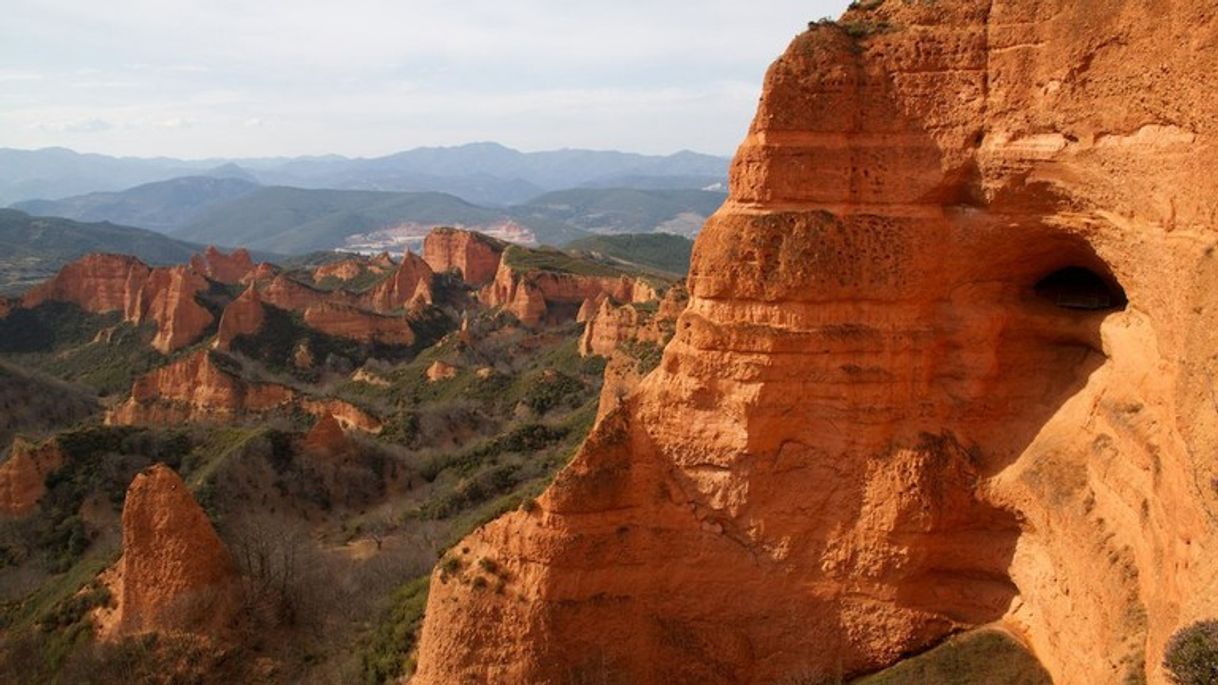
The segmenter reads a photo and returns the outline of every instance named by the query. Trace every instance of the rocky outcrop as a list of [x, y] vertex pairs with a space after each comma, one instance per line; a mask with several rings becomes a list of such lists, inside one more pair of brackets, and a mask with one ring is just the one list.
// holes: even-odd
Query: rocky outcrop
[[134, 318], [136, 309], [135, 303], [151, 269], [135, 257], [109, 254], [90, 254], [65, 266], [52, 278], [27, 292], [22, 299], [22, 307], [31, 308], [48, 301], [71, 302], [88, 312], [101, 313], [116, 311], [122, 312], [125, 318]]
[[456, 271], [468, 285], [481, 286], [494, 280], [506, 243], [472, 231], [439, 226], [428, 233], [423, 244], [423, 258], [436, 274], [452, 270]]
[[[934, 3], [860, 3], [839, 23], [813, 26], [770, 68], [756, 118], [732, 165], [731, 196], [698, 236], [689, 280], [691, 297], [660, 365], [618, 409], [599, 423], [577, 455], [530, 511], [512, 512], [467, 537], [433, 578], [414, 683], [598, 682], [744, 684], [807, 681], [878, 670], [963, 628], [996, 622], [1023, 638], [1057, 683], [1169, 682], [1161, 666], [1164, 643], [1182, 625], [1218, 614], [1218, 462], [1212, 454], [1218, 423], [1210, 386], [1218, 370], [1218, 338], [1209, 319], [1218, 303], [1214, 181], [1218, 28], [1210, 7], [1192, 3], [941, 0]], [[505, 580], [502, 593], [481, 590], [482, 558]], [[1077, 296], [1044, 298], [1044, 281], [1069, 284]]]
[[209, 288], [207, 280], [183, 266], [150, 268], [134, 257], [105, 254], [91, 254], [62, 268], [56, 276], [28, 292], [22, 300], [22, 306], [30, 308], [48, 301], [70, 302], [91, 313], [121, 312], [125, 321], [137, 324], [148, 322], [155, 326], [156, 333], [151, 344], [160, 352], [168, 353], [193, 343], [211, 326], [215, 319], [210, 312], [196, 301], [196, 296]]
[[213, 246], [209, 246], [204, 253], [193, 255], [190, 261], [190, 267], [197, 273], [224, 284], [235, 284], [242, 283], [254, 271], [255, 266], [248, 251], [242, 248], [234, 250], [230, 255], [226, 255]]
[[386, 388], [392, 385], [389, 380], [366, 368], [359, 368], [353, 375], [351, 379], [354, 382], [363, 383], [372, 386]]
[[266, 312], [256, 288], [251, 285], [238, 297], [224, 308], [221, 316], [216, 337], [213, 345], [216, 349], [229, 350], [234, 340], [239, 336], [256, 334], [263, 326], [266, 316]]
[[406, 308], [419, 293], [425, 293], [425, 303], [430, 303], [430, 283], [434, 274], [428, 263], [418, 256], [407, 251], [398, 267], [389, 278], [373, 287], [361, 300], [361, 304], [372, 311], [384, 313], [395, 312]]
[[[412, 345], [416, 338], [408, 320], [400, 315], [388, 315], [362, 308], [369, 305], [373, 310], [378, 302], [384, 304], [396, 296], [370, 294], [361, 298], [341, 291], [322, 291], [301, 283], [281, 273], [261, 290], [260, 297], [266, 302], [281, 309], [301, 312], [305, 323], [312, 328], [327, 334], [366, 342], [375, 342], [390, 345]], [[383, 310], [390, 311], [399, 307]]]
[[264, 302], [284, 310], [302, 312], [312, 306], [321, 306], [329, 303], [340, 304], [350, 304], [351, 300], [345, 293], [324, 291], [304, 284], [282, 273], [272, 278], [269, 283], [260, 288], [259, 295]]
[[415, 335], [406, 317], [380, 314], [366, 311], [347, 305], [323, 303], [307, 307], [303, 314], [304, 321], [310, 327], [327, 334], [370, 343], [405, 346], [415, 343]]
[[0, 319], [6, 318], [13, 308], [13, 301], [7, 298], [0, 297]]
[[312, 275], [314, 282], [319, 283], [328, 279], [332, 279], [342, 282], [347, 282], [355, 279], [369, 272], [377, 274], [387, 273], [397, 267], [387, 253], [383, 253], [373, 258], [355, 256], [326, 264], [320, 265], [313, 270]]
[[425, 374], [428, 382], [436, 382], [454, 378], [458, 373], [458, 367], [440, 360], [435, 360], [427, 369]]
[[662, 300], [645, 303], [616, 305], [607, 297], [600, 299], [600, 304], [585, 319], [585, 328], [579, 344], [580, 356], [599, 355], [608, 357], [622, 344], [628, 342], [664, 345], [675, 331], [675, 320], [682, 310], [687, 299], [683, 288], [673, 286], [668, 290]]
[[225, 420], [244, 414], [265, 412], [288, 405], [296, 399], [296, 394], [292, 389], [276, 384], [250, 383], [220, 368], [209, 351], [204, 349], [148, 373], [134, 382], [130, 398], [107, 414], [107, 423], [123, 425], [144, 425], [190, 421], [203, 422]]
[[352, 451], [353, 445], [347, 436], [342, 426], [333, 415], [327, 413], [322, 415], [304, 437], [303, 444], [305, 449], [314, 453], [333, 457], [347, 454]]
[[24, 516], [33, 511], [46, 491], [45, 479], [67, 460], [56, 439], [51, 439], [40, 445], [36, 445], [21, 438], [15, 438], [7, 460], [0, 464], [0, 516]]
[[215, 638], [221, 635], [235, 615], [240, 603], [240, 588], [237, 568], [230, 553], [216, 533], [206, 514], [195, 500], [178, 474], [162, 463], [139, 473], [128, 488], [122, 514], [122, 557], [109, 575], [114, 607], [99, 614], [100, 636], [108, 641], [146, 633], [186, 633]]
[[500, 265], [494, 280], [480, 291], [479, 300], [488, 307], [501, 307], [514, 315], [526, 326], [536, 326], [544, 322], [575, 321], [585, 301], [596, 301], [605, 296], [620, 302], [644, 302], [657, 298], [656, 289], [642, 280], [627, 276], [596, 276], [513, 267], [505, 259]]
[[334, 419], [346, 430], [357, 430], [375, 435], [383, 430], [383, 423], [376, 417], [350, 403], [335, 399], [303, 399], [300, 408], [320, 419], [328, 416]]
[[151, 322], [157, 330], [151, 342], [153, 347], [164, 354], [186, 347], [201, 338], [215, 320], [212, 314], [196, 300], [196, 296], [210, 287], [204, 278], [182, 266], [152, 269], [140, 290], [130, 320], [137, 325], [144, 322]]
[[268, 262], [261, 262], [240, 281], [240, 285], [262, 284], [269, 283], [280, 273], [280, 269], [275, 265]]

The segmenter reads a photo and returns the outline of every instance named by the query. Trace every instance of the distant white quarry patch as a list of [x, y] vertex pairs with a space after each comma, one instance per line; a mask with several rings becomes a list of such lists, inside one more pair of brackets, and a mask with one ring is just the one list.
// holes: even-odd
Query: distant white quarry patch
[[[409, 250], [421, 252], [423, 240], [430, 231], [437, 226], [432, 224], [402, 223], [397, 225], [365, 233], [346, 236], [342, 250], [370, 254], [378, 254], [383, 251], [394, 253]], [[484, 225], [468, 225], [453, 223], [445, 224], [457, 228], [479, 232], [505, 241], [525, 245], [537, 245], [536, 234], [529, 228], [512, 221], [505, 221]]]

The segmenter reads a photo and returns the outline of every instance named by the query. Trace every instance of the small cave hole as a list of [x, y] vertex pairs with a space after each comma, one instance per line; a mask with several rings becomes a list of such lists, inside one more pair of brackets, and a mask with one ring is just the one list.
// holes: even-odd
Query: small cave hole
[[1036, 295], [1059, 307], [1076, 310], [1099, 311], [1123, 309], [1127, 303], [1126, 295], [1121, 287], [1110, 279], [1103, 276], [1090, 269], [1079, 266], [1070, 266], [1056, 270], [1045, 276], [1037, 282], [1034, 288]]

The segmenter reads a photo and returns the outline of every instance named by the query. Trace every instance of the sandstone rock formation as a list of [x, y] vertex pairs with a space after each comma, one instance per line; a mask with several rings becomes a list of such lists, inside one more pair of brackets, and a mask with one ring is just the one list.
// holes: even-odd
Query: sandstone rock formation
[[229, 350], [233, 340], [242, 335], [253, 335], [261, 329], [267, 314], [256, 289], [252, 284], [239, 296], [225, 307], [221, 315], [216, 338], [213, 345], [216, 349]]
[[99, 618], [101, 638], [111, 640], [143, 633], [191, 633], [215, 637], [233, 617], [239, 605], [238, 573], [230, 553], [219, 538], [203, 510], [193, 498], [182, 479], [169, 467], [159, 463], [137, 475], [128, 489], [122, 513], [123, 544], [121, 557], [110, 578], [115, 606]]
[[426, 369], [426, 377], [429, 383], [454, 378], [460, 369], [453, 365], [440, 360], [436, 360]]
[[249, 272], [241, 279], [240, 284], [242, 285], [261, 284], [268, 283], [276, 277], [280, 272], [278, 267], [268, 262], [260, 262], [253, 270]]
[[195, 300], [197, 294], [208, 289], [208, 283], [204, 278], [182, 266], [152, 269], [140, 290], [130, 320], [137, 325], [146, 321], [153, 323], [157, 330], [151, 345], [164, 354], [183, 348], [199, 339], [214, 321], [213, 315]]
[[209, 246], [204, 253], [193, 255], [190, 261], [190, 267], [197, 273], [220, 283], [231, 284], [241, 283], [256, 268], [248, 251], [242, 248], [234, 250], [230, 255], [226, 255], [213, 246]]
[[456, 270], [467, 284], [481, 287], [495, 278], [506, 243], [475, 232], [440, 226], [427, 234], [423, 246], [423, 258], [435, 273]]
[[311, 306], [321, 305], [325, 303], [336, 303], [351, 304], [351, 299], [341, 292], [328, 292], [304, 284], [285, 274], [280, 273], [275, 276], [264, 286], [260, 288], [259, 294], [262, 300], [267, 303], [284, 310], [302, 312]]
[[304, 437], [303, 444], [306, 450], [329, 456], [339, 456], [349, 453], [352, 448], [352, 444], [344, 431], [342, 426], [332, 414], [327, 413], [322, 415]]
[[63, 267], [57, 275], [29, 291], [22, 300], [22, 306], [30, 308], [48, 301], [70, 302], [91, 313], [121, 312], [125, 321], [137, 324], [150, 322], [158, 329], [152, 345], [164, 354], [195, 342], [215, 320], [210, 312], [196, 301], [195, 296], [209, 287], [205, 278], [183, 266], [150, 268], [134, 257], [106, 254], [90, 254]]
[[515, 268], [504, 259], [500, 264], [494, 280], [480, 291], [479, 296], [482, 303], [490, 307], [501, 307], [515, 315], [525, 326], [535, 326], [545, 321], [557, 322], [575, 320], [584, 302], [606, 296], [621, 302], [643, 302], [657, 298], [656, 289], [640, 279], [624, 276], [594, 276], [552, 271]]
[[301, 408], [308, 413], [320, 418], [328, 416], [334, 419], [346, 430], [357, 430], [373, 434], [379, 433], [383, 428], [383, 423], [376, 417], [350, 403], [335, 399], [302, 399]]
[[609, 356], [624, 342], [665, 344], [675, 330], [675, 321], [685, 304], [682, 288], [672, 287], [662, 301], [653, 303], [654, 309], [637, 304], [616, 305], [608, 297], [600, 298], [599, 305], [589, 314], [584, 315], [585, 328], [580, 340], [579, 351], [582, 356], [596, 355]]
[[363, 383], [377, 387], [381, 387], [386, 388], [391, 386], [392, 384], [389, 380], [366, 368], [359, 368], [352, 376], [351, 381], [356, 382]]
[[[1211, 319], [1218, 304], [1215, 161], [1218, 14], [1198, 2], [943, 1], [859, 3], [839, 23], [811, 27], [769, 70], [756, 118], [732, 165], [730, 199], [698, 235], [689, 281], [691, 298], [660, 366], [593, 434], [531, 512], [512, 512], [453, 547], [460, 573], [433, 577], [415, 684], [572, 682], [764, 684], [875, 671], [967, 627], [997, 622], [1023, 637], [1058, 684], [1168, 683], [1161, 666], [1164, 642], [1179, 626], [1218, 614], [1218, 464], [1211, 449], [1218, 427], [1211, 385], [1218, 372], [1218, 342]], [[503, 593], [480, 591], [478, 559], [486, 558], [508, 579]], [[1043, 297], [1046, 280], [1067, 283], [1066, 296]]]
[[382, 274], [393, 270], [396, 266], [391, 257], [386, 253], [382, 253], [374, 258], [369, 258], [362, 256], [355, 256], [345, 259], [318, 266], [313, 270], [312, 275], [314, 282], [319, 282], [329, 279], [335, 279], [343, 282], [350, 281], [368, 272]]
[[74, 303], [86, 311], [97, 313], [120, 311], [128, 318], [133, 317], [134, 303], [151, 269], [135, 257], [109, 254], [90, 254], [63, 267], [55, 276], [27, 292], [22, 299], [22, 307], [31, 308], [48, 301], [60, 301]]
[[211, 421], [222, 420], [248, 412], [264, 412], [287, 405], [297, 399], [294, 391], [282, 385], [250, 383], [220, 368], [205, 348], [171, 364], [154, 370], [137, 379], [133, 385], [130, 398], [107, 414], [107, 423], [125, 425], [143, 425], [184, 421]]
[[[425, 283], [425, 288], [429, 288], [434, 273], [425, 260], [407, 250], [393, 275], [377, 285], [363, 297], [362, 304], [373, 311], [385, 313], [400, 310], [406, 307], [420, 290], [420, 284]], [[426, 300], [430, 303], [430, 297]]]
[[374, 342], [383, 344], [404, 346], [414, 344], [415, 335], [407, 319], [402, 316], [395, 316], [373, 313], [350, 306], [324, 302], [305, 308], [303, 315], [304, 321], [310, 327], [327, 334], [365, 342]]
[[66, 462], [66, 456], [53, 438], [40, 445], [36, 445], [21, 438], [15, 438], [8, 459], [0, 465], [0, 516], [23, 516], [33, 511], [46, 491], [45, 478]]

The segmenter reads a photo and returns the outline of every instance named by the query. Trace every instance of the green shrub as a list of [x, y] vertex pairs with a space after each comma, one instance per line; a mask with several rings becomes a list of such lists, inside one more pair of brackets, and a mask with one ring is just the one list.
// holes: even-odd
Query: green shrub
[[544, 414], [564, 403], [569, 404], [568, 400], [579, 400], [578, 396], [585, 388], [584, 384], [578, 380], [566, 374], [557, 371], [545, 372], [525, 390], [522, 402], [538, 414]]
[[1168, 643], [1163, 664], [1171, 673], [1174, 680], [1181, 685], [1211, 685], [1218, 682], [1218, 620], [1212, 619], [1195, 623], [1175, 633]]
[[419, 629], [423, 624], [423, 613], [428, 606], [428, 589], [431, 579], [425, 575], [403, 585], [393, 592], [389, 607], [364, 646], [359, 660], [363, 666], [364, 684], [377, 685], [398, 679], [414, 670], [414, 664], [410, 656], [419, 637]]

